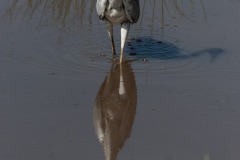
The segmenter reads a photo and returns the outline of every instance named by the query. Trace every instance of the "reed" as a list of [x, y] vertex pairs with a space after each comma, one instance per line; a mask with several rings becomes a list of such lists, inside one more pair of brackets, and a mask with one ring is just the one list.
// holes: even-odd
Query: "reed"
[[49, 22], [50, 18], [54, 23], [59, 23], [64, 26], [68, 24], [77, 24], [77, 25], [81, 24], [81, 26], [85, 22], [91, 22], [92, 13], [93, 13], [95, 6], [95, 0], [25, 0], [25, 2], [18, 0], [13, 0], [8, 8], [5, 13], [4, 17], [8, 17], [9, 20], [12, 21], [17, 18], [22, 18], [26, 20], [30, 20], [31, 19], [35, 16], [39, 16], [37, 11], [40, 11], [40, 24], [41, 24], [47, 21]]
[[[40, 11], [40, 24], [44, 24], [44, 22], [52, 22], [61, 24], [63, 26], [70, 25], [74, 25], [81, 26], [87, 23], [92, 25], [92, 19], [96, 15], [92, 16], [95, 11], [95, 6], [96, 0], [24, 0], [26, 1], [20, 0], [12, 0], [10, 5], [6, 11], [4, 17], [8, 17], [9, 20], [12, 21], [18, 17], [20, 17], [26, 20], [30, 20], [35, 16], [39, 16]], [[161, 20], [161, 26], [164, 26], [165, 20], [168, 16], [165, 15], [170, 14], [177, 16], [185, 17], [189, 17], [185, 10], [189, 10], [190, 7], [193, 13], [195, 8], [200, 6], [204, 17], [206, 21], [206, 11], [202, 0], [141, 0], [141, 7], [142, 5], [141, 12], [140, 23], [144, 22], [143, 16], [146, 8], [152, 7], [152, 16], [154, 17], [158, 14]]]

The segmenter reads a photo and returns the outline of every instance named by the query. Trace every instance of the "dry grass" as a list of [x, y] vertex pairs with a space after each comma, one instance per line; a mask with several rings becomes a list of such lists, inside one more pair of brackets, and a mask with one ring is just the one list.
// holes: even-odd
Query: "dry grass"
[[[4, 17], [7, 17], [11, 22], [18, 17], [21, 17], [26, 20], [29, 20], [38, 14], [37, 10], [41, 11], [41, 15], [37, 15], [40, 19], [39, 24], [44, 24], [44, 22], [51, 22], [60, 24], [63, 26], [70, 25], [76, 25], [80, 26], [85, 23], [91, 24], [92, 19], [92, 15], [95, 16], [94, 11], [95, 13], [95, 6], [96, 0], [25, 0], [23, 3], [23, 0], [12, 0], [11, 4], [7, 10]], [[204, 18], [205, 16], [205, 9], [202, 0], [143, 0], [141, 11], [143, 16], [145, 9], [146, 5], [152, 5], [152, 15], [154, 18], [155, 14], [160, 14], [162, 25], [166, 18], [166, 14], [171, 12], [172, 13], [179, 16], [186, 17], [185, 9], [186, 5], [188, 10], [190, 7], [193, 11], [196, 4], [201, 6], [203, 13]]]
[[200, 7], [204, 18], [206, 21], [206, 13], [203, 1], [201, 0], [144, 0], [143, 3], [141, 11], [142, 11], [142, 14], [144, 14], [145, 8], [149, 8], [145, 6], [147, 5], [151, 5], [153, 9], [152, 10], [152, 17], [155, 17], [156, 14], [160, 14], [162, 26], [165, 26], [163, 25], [167, 16], [165, 15], [170, 14], [173, 16], [178, 16], [188, 18], [192, 15], [187, 14], [186, 11], [190, 9], [192, 14], [193, 14], [195, 9], [198, 7]]
[[[21, 0], [12, 0], [11, 4], [7, 10], [6, 11], [4, 17], [8, 17], [9, 20], [12, 21], [15, 19], [20, 17], [26, 20], [30, 20], [31, 19], [35, 16], [40, 17], [41, 20], [40, 25], [44, 22], [49, 21], [49, 18], [55, 22], [59, 23], [64, 26], [68, 24], [82, 24], [87, 21], [91, 24], [92, 14], [95, 7], [95, 0], [25, 0], [24, 4]], [[41, 11], [40, 15], [35, 15], [38, 14], [37, 9]]]

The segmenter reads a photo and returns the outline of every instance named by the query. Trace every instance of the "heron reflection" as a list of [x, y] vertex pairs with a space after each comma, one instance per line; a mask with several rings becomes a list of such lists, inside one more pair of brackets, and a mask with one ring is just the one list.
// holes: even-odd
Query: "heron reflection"
[[97, 136], [103, 148], [106, 160], [116, 160], [118, 153], [123, 147], [125, 142], [130, 135], [131, 131], [134, 121], [136, 109], [137, 99], [137, 91], [136, 84], [133, 72], [130, 63], [124, 63], [120, 64], [113, 61], [110, 72], [102, 84], [98, 92], [96, 97], [94, 110], [93, 115], [94, 124]]

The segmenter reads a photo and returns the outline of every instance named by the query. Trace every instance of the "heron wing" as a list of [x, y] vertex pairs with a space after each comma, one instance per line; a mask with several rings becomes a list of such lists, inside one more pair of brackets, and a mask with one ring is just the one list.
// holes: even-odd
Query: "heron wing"
[[97, 0], [96, 7], [97, 13], [100, 19], [103, 20], [104, 16], [104, 15], [108, 1], [109, 0]]
[[132, 23], [136, 23], [138, 20], [140, 12], [139, 0], [123, 0], [123, 3], [125, 10], [128, 20]]

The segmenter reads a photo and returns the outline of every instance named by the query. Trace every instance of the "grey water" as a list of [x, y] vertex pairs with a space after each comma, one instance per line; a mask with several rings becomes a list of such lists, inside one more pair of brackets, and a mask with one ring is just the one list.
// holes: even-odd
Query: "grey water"
[[[88, 1], [82, 0], [11, 0], [0, 2], [0, 160], [19, 160], [32, 159], [37, 160], [50, 159], [66, 160], [93, 159], [105, 160], [109, 159], [168, 160], [240, 160], [240, 104], [240, 48], [239, 44], [240, 36], [240, 2], [236, 0], [220, 0], [216, 1], [198, 0], [174, 1], [140, 0], [141, 14], [138, 23], [131, 26], [124, 53], [125, 63], [120, 65], [117, 60], [112, 60], [111, 45], [110, 40], [107, 34], [105, 23], [98, 19], [95, 9], [95, 0]], [[114, 27], [114, 36], [117, 52], [120, 53], [120, 25]]]

